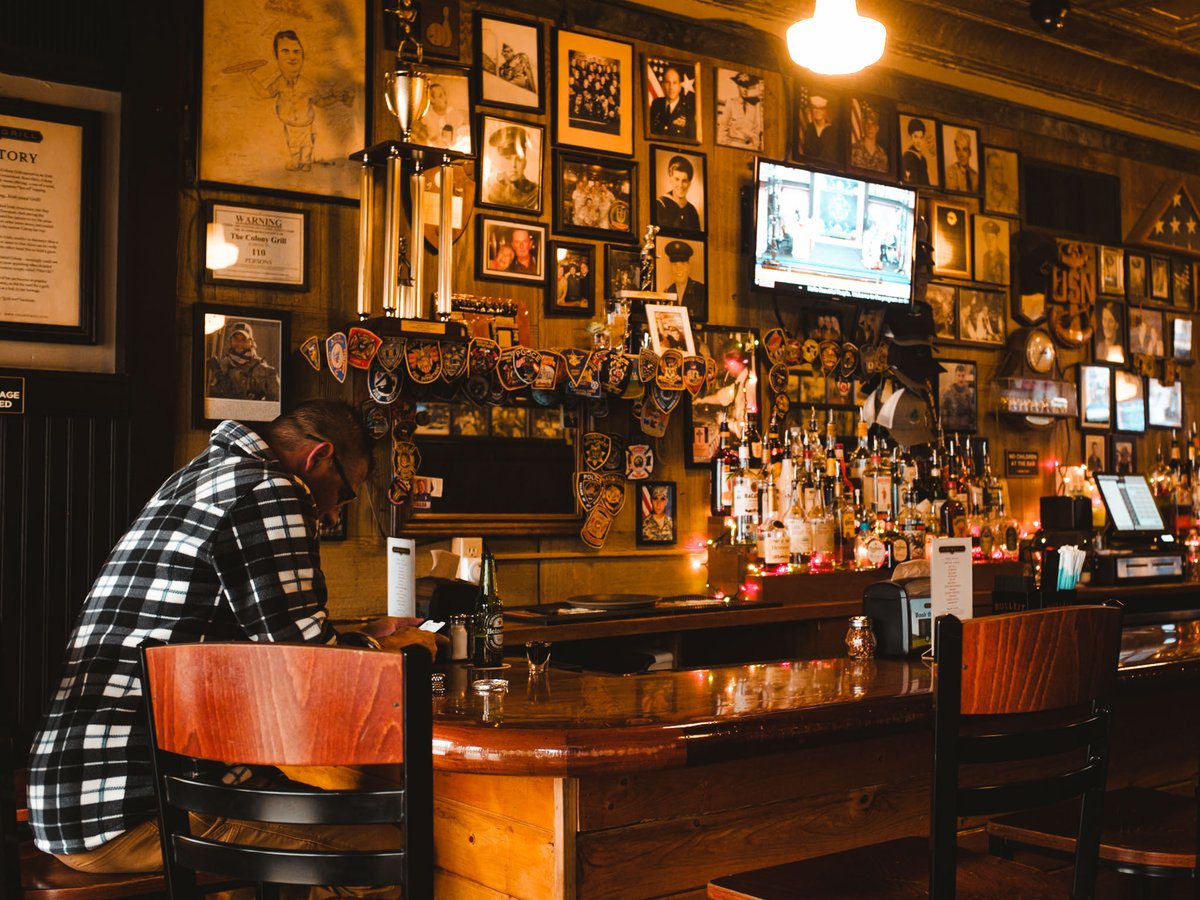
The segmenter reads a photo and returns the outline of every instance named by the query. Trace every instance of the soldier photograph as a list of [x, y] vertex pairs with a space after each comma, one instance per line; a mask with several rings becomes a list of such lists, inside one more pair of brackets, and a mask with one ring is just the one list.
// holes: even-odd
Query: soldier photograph
[[543, 132], [540, 126], [513, 122], [485, 115], [483, 125], [484, 140], [481, 185], [481, 202], [487, 205], [519, 210], [540, 212], [542, 207], [541, 187]]
[[639, 544], [675, 544], [674, 501], [674, 482], [647, 482], [639, 486], [638, 521], [637, 540]]
[[235, 415], [251, 421], [269, 421], [279, 412], [281, 401], [280, 363], [283, 340], [281, 321], [243, 316], [236, 317], [207, 314], [205, 318], [203, 380], [203, 419], [217, 420]]

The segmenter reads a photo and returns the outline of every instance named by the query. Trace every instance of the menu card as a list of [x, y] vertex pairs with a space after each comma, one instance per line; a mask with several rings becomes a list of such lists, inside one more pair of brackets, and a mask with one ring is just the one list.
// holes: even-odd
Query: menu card
[[[972, 543], [970, 537], [962, 538], [934, 538], [931, 543], [931, 615], [935, 627], [937, 617], [946, 614], [952, 614], [961, 619], [971, 618], [973, 614], [973, 594]], [[936, 626], [932, 637], [936, 643]], [[936, 645], [932, 648], [936, 654]]]

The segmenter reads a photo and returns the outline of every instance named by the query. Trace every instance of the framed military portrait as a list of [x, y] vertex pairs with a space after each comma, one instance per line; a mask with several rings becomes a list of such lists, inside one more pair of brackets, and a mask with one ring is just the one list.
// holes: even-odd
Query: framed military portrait
[[555, 143], [630, 156], [633, 151], [633, 118], [635, 82], [632, 44], [559, 29], [554, 32], [555, 114]]
[[544, 53], [542, 24], [536, 21], [517, 19], [476, 11], [474, 22], [475, 72], [478, 79], [477, 96], [480, 103], [498, 107], [542, 112], [544, 103]]
[[984, 145], [983, 150], [984, 210], [989, 213], [1011, 216], [1020, 216], [1019, 155], [1017, 151]]
[[531, 213], [542, 212], [544, 130], [542, 126], [484, 114], [480, 119], [479, 143], [481, 162], [478, 183], [478, 205]]
[[676, 148], [651, 145], [651, 167], [654, 174], [654, 198], [651, 203], [651, 222], [665, 233], [702, 235], [706, 230], [706, 156], [702, 153], [684, 151]]
[[647, 124], [646, 129], [647, 137], [683, 143], [699, 143], [701, 139], [701, 64], [694, 60], [647, 55], [644, 59], [643, 70]]
[[887, 178], [894, 178], [896, 173], [895, 131], [896, 119], [895, 105], [889, 101], [879, 97], [854, 95], [849, 99], [849, 145], [847, 161], [849, 169]]
[[974, 280], [1007, 285], [1011, 282], [1010, 242], [1009, 220], [1001, 217], [975, 215], [973, 219], [974, 229]]
[[247, 422], [269, 422], [281, 414], [291, 385], [286, 383], [283, 361], [290, 353], [290, 313], [283, 311], [198, 303], [194, 307], [193, 383], [194, 387], [193, 420], [197, 428], [212, 426], [225, 418]]
[[706, 262], [706, 247], [704, 241], [660, 235], [656, 236], [655, 290], [659, 292], [674, 293], [678, 302], [685, 306], [693, 323], [707, 321], [708, 313]]
[[476, 277], [490, 280], [524, 282], [542, 282], [545, 278], [546, 227], [538, 223], [503, 219], [481, 215], [477, 219]]
[[938, 374], [938, 409], [941, 427], [945, 433], [959, 432], [972, 433], [978, 429], [978, 392], [976, 363], [969, 360], [953, 360], [937, 359], [944, 371]]
[[1148, 270], [1148, 258], [1143, 254], [1125, 252], [1126, 276], [1125, 282], [1126, 292], [1126, 298], [1131, 302], [1136, 303], [1144, 301], [1148, 296], [1149, 281]]
[[568, 316], [589, 317], [595, 312], [596, 256], [596, 245], [561, 241], [551, 241], [549, 255], [551, 267], [548, 277], [545, 311], [547, 316]]
[[793, 147], [795, 158], [814, 161], [833, 167], [840, 165], [842, 160], [842, 95], [815, 84], [797, 83], [794, 95], [794, 138]]
[[934, 117], [900, 114], [898, 118], [898, 137], [901, 148], [900, 159], [900, 180], [906, 184], [919, 187], [931, 187], [936, 188], [940, 186], [940, 166], [938, 150], [938, 122]]
[[979, 132], [976, 128], [950, 123], [941, 123], [941, 152], [943, 163], [943, 190], [960, 193], [979, 194], [981, 190], [979, 140]]
[[676, 482], [654, 481], [646, 481], [637, 485], [638, 502], [636, 508], [636, 537], [638, 545], [670, 545], [676, 543]]
[[719, 67], [714, 68], [716, 108], [715, 142], [719, 145], [758, 152], [763, 151], [764, 119], [764, 109], [766, 92], [766, 82], [764, 78], [754, 73]]
[[554, 228], [556, 232], [614, 240], [635, 240], [637, 165], [636, 161], [612, 157], [603, 157], [556, 150], [554, 156]]

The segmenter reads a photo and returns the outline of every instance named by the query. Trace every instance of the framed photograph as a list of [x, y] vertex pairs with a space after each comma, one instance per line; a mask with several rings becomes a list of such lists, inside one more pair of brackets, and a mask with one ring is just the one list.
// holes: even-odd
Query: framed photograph
[[864, 308], [859, 310], [854, 329], [854, 343], [861, 349], [874, 347], [879, 344], [882, 337], [886, 310], [877, 308]]
[[1132, 303], [1140, 303], [1149, 297], [1148, 259], [1145, 255], [1126, 252], [1125, 256], [1126, 260], [1126, 297]]
[[1084, 462], [1091, 473], [1108, 473], [1108, 462], [1107, 458], [1108, 440], [1104, 434], [1090, 434], [1083, 437]]
[[488, 408], [479, 406], [469, 402], [451, 403], [450, 434], [457, 437], [486, 437], [489, 431]]
[[643, 58], [643, 74], [645, 86], [645, 101], [647, 121], [646, 132], [648, 139], [665, 139], [673, 142], [700, 143], [702, 136], [701, 65], [698, 61], [648, 55]]
[[528, 434], [529, 408], [522, 406], [496, 406], [491, 408], [491, 421], [490, 433], [492, 437], [519, 439], [525, 438]]
[[1178, 429], [1183, 429], [1183, 385], [1181, 380], [1177, 380], [1169, 386], [1163, 384], [1157, 377], [1147, 377], [1147, 422], [1150, 427]]
[[545, 257], [546, 227], [537, 223], [496, 218], [479, 214], [477, 221], [476, 277], [490, 280], [522, 282], [540, 282], [546, 279]]
[[1151, 256], [1150, 261], [1150, 298], [1162, 302], [1169, 302], [1171, 294], [1170, 275], [1170, 262], [1166, 257]]
[[474, 154], [471, 112], [474, 108], [471, 91], [471, 81], [469, 68], [444, 64], [425, 65], [429, 84], [429, 103], [425, 113], [413, 126], [412, 142], [425, 146], [447, 149], [469, 155]]
[[687, 309], [678, 305], [646, 304], [645, 308], [651, 341], [652, 348], [657, 355], [668, 349], [679, 349], [686, 355], [695, 355], [696, 351]]
[[[97, 334], [101, 207], [99, 190], [101, 113], [0, 97], [0, 134], [5, 134], [5, 153], [0, 162], [4, 214], [0, 224], [0, 339], [65, 343], [96, 344]], [[45, 233], [30, 229], [35, 222]], [[37, 160], [26, 159], [26, 148]]]
[[651, 204], [651, 222], [665, 233], [700, 235], [706, 231], [706, 157], [703, 153], [682, 151], [675, 148], [651, 145], [651, 167], [654, 174], [654, 200]]
[[984, 210], [989, 213], [1012, 216], [1020, 216], [1019, 165], [1019, 154], [1012, 150], [984, 145], [983, 150], [983, 173], [985, 185], [984, 196]]
[[[225, 283], [303, 291], [308, 289], [307, 258], [308, 210], [235, 205], [212, 201], [204, 201], [204, 216], [208, 227], [205, 234], [206, 251], [202, 256], [206, 258], [205, 281], [211, 284]], [[214, 260], [207, 260], [207, 233], [220, 236], [226, 244], [237, 248], [236, 261], [229, 265], [213, 269]]]
[[894, 104], [879, 97], [854, 95], [849, 99], [849, 132], [850, 136], [847, 162], [849, 169], [893, 179], [896, 173], [896, 143], [895, 136], [896, 110]]
[[1121, 304], [1110, 300], [1097, 302], [1097, 326], [1094, 333], [1094, 360], [1098, 363], [1111, 363], [1124, 366], [1126, 360], [1124, 311]]
[[899, 114], [898, 137], [903, 148], [900, 158], [900, 178], [903, 183], [919, 187], [940, 187], [940, 160], [937, 147], [938, 123], [933, 117]]
[[626, 246], [607, 243], [604, 248], [605, 264], [605, 299], [615, 298], [617, 290], [639, 290], [641, 277], [640, 264], [640, 250]]
[[1078, 383], [1080, 418], [1080, 427], [1085, 430], [1111, 431], [1113, 422], [1113, 371], [1109, 366], [1080, 364], [1078, 372]]
[[979, 132], [976, 128], [949, 123], [941, 123], [941, 149], [943, 164], [943, 189], [952, 192], [977, 194], [981, 192], [979, 142]]
[[481, 115], [479, 142], [481, 160], [478, 187], [478, 205], [536, 214], [542, 212], [544, 130], [542, 126], [488, 115]]
[[938, 406], [941, 428], [946, 433], [958, 432], [974, 433], [978, 426], [978, 395], [976, 362], [966, 360], [948, 360], [937, 360], [945, 371], [938, 374]]
[[999, 217], [980, 215], [975, 215], [973, 219], [974, 255], [974, 266], [975, 280], [997, 284], [1009, 285], [1011, 281], [1010, 241], [1010, 220]]
[[926, 302], [931, 306], [935, 327], [935, 337], [946, 340], [955, 340], [957, 336], [957, 315], [956, 302], [958, 289], [954, 285], [940, 284], [929, 284], [926, 289]]
[[545, 312], [547, 316], [565, 316], [590, 317], [595, 313], [596, 245], [556, 241], [550, 241], [549, 257], [552, 261], [546, 298]]
[[433, 436], [447, 436], [451, 434], [451, 421], [452, 415], [451, 404], [446, 402], [417, 402], [416, 407], [417, 415], [423, 420], [425, 424], [418, 424], [415, 429], [415, 434]]
[[1189, 363], [1193, 361], [1193, 319], [1185, 316], [1171, 316], [1169, 320], [1171, 329], [1171, 355], [1174, 360], [1183, 363]]
[[655, 291], [675, 294], [678, 302], [684, 306], [693, 322], [707, 322], [708, 305], [706, 282], [706, 247], [703, 241], [656, 235]]
[[267, 4], [248, 6], [239, 0], [211, 0], [203, 5], [199, 154], [198, 174], [200, 182], [283, 194], [312, 195], [357, 202], [362, 167], [349, 156], [368, 144], [366, 124], [371, 97], [364, 59], [370, 58], [365, 5], [353, 0], [315, 0], [301, 9], [279, 10]]
[[1007, 322], [1005, 294], [1000, 291], [976, 289], [962, 287], [958, 292], [959, 324], [959, 341], [996, 346], [1002, 346], [1006, 340], [1006, 326]]
[[270, 422], [282, 413], [290, 387], [283, 379], [283, 361], [290, 353], [290, 312], [198, 303], [194, 306], [193, 377], [194, 392], [193, 419], [196, 428], [210, 426], [224, 419], [234, 419], [246, 422]]
[[637, 173], [637, 163], [633, 160], [587, 155], [556, 149], [554, 156], [554, 228], [557, 232], [615, 240], [635, 241], [636, 237], [635, 225]]
[[[1146, 429], [1146, 417], [1144, 381], [1141, 376], [1124, 370], [1115, 370], [1113, 390], [1115, 406], [1115, 424], [1118, 431], [1142, 433]], [[1119, 455], [1115, 456], [1119, 460]]]
[[668, 545], [676, 543], [676, 489], [675, 482], [655, 481], [645, 481], [637, 485], [638, 498], [636, 520], [637, 545]]
[[1112, 439], [1112, 452], [1110, 456], [1114, 473], [1131, 475], [1138, 473], [1136, 441], [1133, 437], [1113, 434]]
[[962, 205], [933, 200], [932, 205], [934, 224], [933, 237], [934, 259], [934, 274], [969, 279], [971, 275], [971, 247], [969, 226], [970, 216], [968, 208]]
[[[710, 464], [718, 448], [719, 424], [722, 414], [726, 417], [732, 433], [740, 440], [748, 401], [759, 384], [756, 368], [756, 348], [758, 333], [754, 329], [731, 326], [704, 325], [697, 328], [695, 337], [698, 356], [714, 361], [716, 375], [712, 382], [705, 382], [700, 393], [689, 403], [684, 403], [686, 427], [685, 435], [691, 435], [690, 445], [685, 452], [685, 464], [690, 467], [704, 467]], [[757, 405], [758, 398], [753, 396], [753, 405]]]
[[1193, 266], [1189, 260], [1179, 259], [1172, 259], [1171, 264], [1171, 301], [1173, 306], [1189, 310], [1194, 308]]
[[632, 44], [559, 29], [554, 32], [555, 110], [556, 143], [631, 156], [633, 150], [633, 101], [635, 86]]
[[1145, 355], [1161, 358], [1165, 356], [1164, 332], [1164, 315], [1162, 311], [1133, 306], [1128, 306], [1128, 344], [1129, 352], [1134, 355]]
[[1125, 275], [1124, 252], [1122, 248], [1101, 245], [1100, 250], [1100, 270], [1099, 287], [1100, 293], [1119, 296], [1125, 296]]
[[766, 97], [766, 82], [762, 77], [753, 73], [720, 67], [715, 67], [716, 124], [715, 142], [719, 145], [758, 152], [764, 150], [763, 137], [764, 109]]
[[794, 155], [800, 159], [816, 161], [831, 167], [839, 166], [843, 160], [842, 143], [842, 99], [840, 95], [813, 85], [797, 83], [795, 91], [794, 132]]
[[534, 407], [530, 409], [529, 438], [561, 441], [566, 439], [566, 429], [564, 419], [564, 412], [562, 407], [548, 408]]
[[475, 72], [478, 80], [476, 91], [478, 102], [495, 107], [542, 112], [544, 103], [543, 76], [545, 55], [542, 25], [538, 21], [517, 19], [476, 11], [474, 22]]

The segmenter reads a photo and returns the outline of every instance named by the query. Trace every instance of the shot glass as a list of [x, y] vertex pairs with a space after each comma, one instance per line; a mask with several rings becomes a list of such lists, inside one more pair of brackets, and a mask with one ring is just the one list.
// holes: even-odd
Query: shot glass
[[546, 671], [550, 659], [551, 643], [542, 641], [526, 641], [524, 647], [530, 676], [539, 676]]

